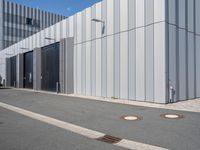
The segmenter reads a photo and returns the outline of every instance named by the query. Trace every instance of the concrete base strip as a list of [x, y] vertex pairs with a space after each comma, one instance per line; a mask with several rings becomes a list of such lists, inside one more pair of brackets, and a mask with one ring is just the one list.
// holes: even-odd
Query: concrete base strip
[[[7, 109], [20, 114], [39, 121], [44, 122], [49, 124], [66, 130], [86, 137], [92, 139], [97, 139], [106, 135], [106, 134], [96, 131], [92, 130], [79, 126], [66, 122], [59, 120], [46, 116], [39, 114], [17, 107], [0, 102], [0, 107]], [[133, 141], [125, 139], [122, 139], [121, 141], [115, 144], [114, 145], [132, 150], [169, 150], [164, 148], [146, 144]]]

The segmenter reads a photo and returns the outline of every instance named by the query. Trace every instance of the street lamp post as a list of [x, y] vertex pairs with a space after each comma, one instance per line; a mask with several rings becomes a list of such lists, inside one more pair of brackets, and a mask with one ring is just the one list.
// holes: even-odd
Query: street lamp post
[[105, 30], [105, 21], [98, 19], [95, 18], [91, 19], [91, 21], [99, 23], [102, 23], [103, 24], [102, 31], [102, 36], [104, 34]]
[[44, 40], [53, 41], [54, 41], [55, 43], [56, 39], [48, 37], [45, 37]]
[[22, 51], [23, 54], [25, 50], [29, 50], [29, 48], [25, 48], [22, 47], [20, 48]]

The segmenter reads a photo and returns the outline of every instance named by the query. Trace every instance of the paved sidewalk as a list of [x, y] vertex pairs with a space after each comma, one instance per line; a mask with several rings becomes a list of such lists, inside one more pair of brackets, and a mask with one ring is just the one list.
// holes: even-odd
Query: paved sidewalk
[[[160, 104], [145, 102], [133, 101], [129, 100], [117, 99], [108, 98], [98, 97], [90, 96], [86, 96], [71, 94], [59, 94], [51, 92], [42, 91], [38, 91], [36, 92], [43, 93], [57, 95], [67, 96], [72, 97], [84, 98], [89, 100], [102, 101], [114, 103], [129, 105], [138, 106], [148, 107], [155, 108], [160, 108], [174, 110], [184, 111], [195, 112], [200, 112], [200, 98], [196, 99], [189, 100], [185, 101], [181, 101], [176, 103], [168, 104]], [[16, 90], [29, 91], [33, 91], [35, 90], [23, 89], [18, 89]]]
[[67, 95], [70, 96], [84, 98], [90, 99], [91, 100], [95, 100], [109, 102], [123, 104], [137, 106], [149, 107], [154, 108], [160, 108], [174, 110], [184, 111], [195, 112], [200, 112], [200, 99], [194, 99], [185, 101], [181, 101], [176, 103], [166, 104], [160, 104], [145, 102], [134, 101], [128, 100], [118, 99], [106, 98], [96, 97], [88, 96], [72, 95]]

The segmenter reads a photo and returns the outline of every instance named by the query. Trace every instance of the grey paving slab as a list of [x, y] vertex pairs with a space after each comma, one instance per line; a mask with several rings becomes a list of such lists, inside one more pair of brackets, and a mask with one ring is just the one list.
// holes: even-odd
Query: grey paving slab
[[[14, 90], [2, 90], [0, 93], [0, 101], [9, 104], [38, 113], [52, 117], [94, 130], [135, 141], [158, 146], [170, 149], [181, 150], [195, 150], [200, 149], [200, 113], [186, 112], [171, 110], [133, 106], [95, 101], [85, 99], [59, 96], [48, 94], [35, 93], [31, 92]], [[183, 114], [186, 118], [179, 120], [167, 120], [160, 118], [160, 114], [164, 113], [178, 113]], [[119, 118], [123, 115], [138, 115], [143, 117], [143, 120], [135, 122], [125, 121]]]

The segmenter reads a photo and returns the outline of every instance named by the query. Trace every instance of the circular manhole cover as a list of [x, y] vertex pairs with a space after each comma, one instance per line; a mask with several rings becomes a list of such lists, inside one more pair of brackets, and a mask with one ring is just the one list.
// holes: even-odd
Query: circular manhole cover
[[129, 116], [122, 116], [121, 119], [129, 121], [138, 121], [144, 119], [140, 116], [131, 115]]
[[170, 119], [181, 119], [185, 117], [181, 114], [163, 114], [159, 116], [163, 117], [161, 118]]

